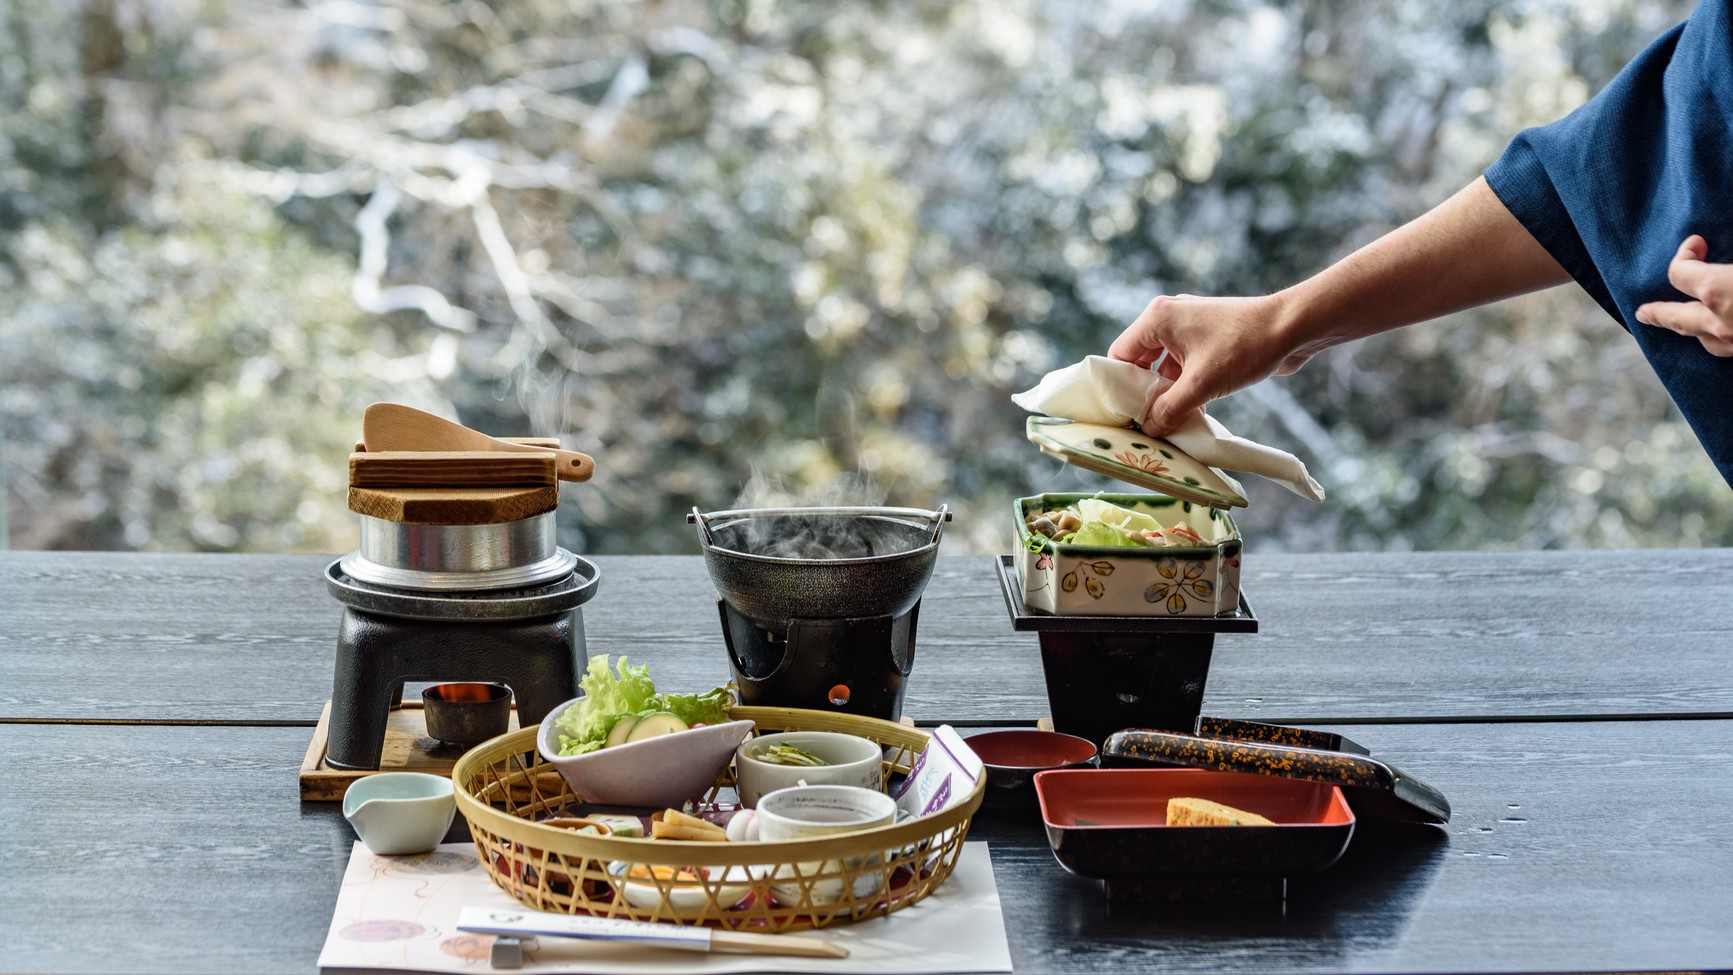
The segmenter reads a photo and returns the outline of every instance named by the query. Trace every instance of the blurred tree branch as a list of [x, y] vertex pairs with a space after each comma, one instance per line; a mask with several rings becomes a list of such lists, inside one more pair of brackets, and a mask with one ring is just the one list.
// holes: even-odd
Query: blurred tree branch
[[[690, 551], [684, 509], [732, 503], [758, 484], [927, 505], [948, 500], [962, 515], [950, 545], [987, 552], [1007, 545], [1006, 500], [1038, 489], [1118, 486], [1053, 467], [1027, 445], [1006, 396], [1060, 363], [1097, 351], [1157, 292], [1255, 292], [1283, 286], [1432, 203], [1476, 174], [1517, 129], [1571, 108], [1686, 5], [1622, 0], [1587, 11], [1548, 0], [1477, 0], [1464, 4], [1228, 0], [1150, 7], [977, 0], [813, 6], [759, 1], [279, 0], [188, 12], [135, 0], [85, 0], [75, 9], [17, 0], [0, 35], [0, 262], [18, 306], [0, 313], [8, 350], [0, 369], [16, 542], [41, 546], [342, 547], [341, 460], [367, 397], [417, 401], [495, 433], [562, 433], [599, 458], [599, 476], [562, 506], [563, 541], [591, 551]], [[1235, 432], [1300, 449], [1332, 492], [1321, 510], [1258, 486], [1245, 525], [1259, 548], [1725, 543], [1733, 534], [1721, 483], [1622, 336], [1581, 296], [1560, 291], [1330, 352], [1298, 374], [1214, 407]], [[88, 435], [101, 410], [152, 423]]]

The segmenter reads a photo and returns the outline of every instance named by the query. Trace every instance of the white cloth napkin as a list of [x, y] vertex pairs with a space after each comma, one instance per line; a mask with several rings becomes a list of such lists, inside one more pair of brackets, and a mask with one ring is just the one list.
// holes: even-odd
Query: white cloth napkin
[[[1048, 373], [1034, 388], [1012, 396], [1013, 402], [1031, 412], [1084, 422], [1119, 426], [1140, 425], [1155, 395], [1171, 383], [1153, 371], [1132, 363], [1099, 356], [1090, 356], [1079, 362]], [[1163, 438], [1207, 466], [1261, 475], [1312, 501], [1322, 501], [1326, 492], [1295, 455], [1233, 435], [1215, 419], [1200, 412]]]

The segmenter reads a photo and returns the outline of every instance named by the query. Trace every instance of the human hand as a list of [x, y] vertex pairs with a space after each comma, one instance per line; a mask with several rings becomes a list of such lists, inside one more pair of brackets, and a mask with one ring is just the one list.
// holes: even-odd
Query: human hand
[[1179, 427], [1210, 400], [1232, 393], [1270, 376], [1291, 374], [1323, 347], [1307, 348], [1288, 337], [1281, 295], [1253, 298], [1213, 298], [1178, 295], [1156, 297], [1110, 346], [1109, 356], [1148, 368], [1152, 366], [1173, 384], [1159, 384], [1141, 423], [1146, 434], [1159, 437]]
[[1733, 356], [1733, 264], [1707, 263], [1707, 243], [1701, 235], [1690, 235], [1680, 246], [1668, 267], [1668, 278], [1674, 287], [1697, 300], [1688, 302], [1649, 302], [1638, 307], [1635, 314], [1639, 322], [1666, 329], [1697, 339], [1710, 354], [1720, 357]]

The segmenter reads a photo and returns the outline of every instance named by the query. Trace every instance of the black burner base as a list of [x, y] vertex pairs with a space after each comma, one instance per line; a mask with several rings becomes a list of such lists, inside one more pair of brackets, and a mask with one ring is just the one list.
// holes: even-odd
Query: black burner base
[[529, 620], [469, 623], [394, 618], [345, 609], [338, 644], [326, 762], [334, 768], [371, 770], [379, 768], [389, 711], [399, 702], [406, 681], [472, 681], [501, 683], [513, 690], [520, 727], [534, 727], [556, 706], [579, 695], [578, 683], [587, 662], [579, 611]]
[[410, 592], [362, 584], [346, 576], [335, 561], [326, 569], [329, 590], [345, 607], [338, 639], [325, 763], [341, 770], [376, 770], [380, 766], [389, 712], [400, 703], [406, 681], [497, 682], [513, 691], [520, 728], [535, 727], [558, 705], [575, 697], [588, 660], [580, 606], [593, 595], [599, 578], [594, 565], [577, 558], [577, 569], [567, 578], [539, 588], [506, 592]]
[[912, 668], [919, 603], [904, 615], [833, 619], [796, 619], [788, 621], [785, 640], [756, 625], [719, 597], [717, 603], [741, 704], [832, 711], [891, 720], [900, 719], [906, 678]]

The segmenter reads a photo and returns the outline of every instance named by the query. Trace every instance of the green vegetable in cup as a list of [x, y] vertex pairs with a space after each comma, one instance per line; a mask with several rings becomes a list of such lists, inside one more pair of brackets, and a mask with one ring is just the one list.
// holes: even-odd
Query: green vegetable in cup
[[775, 765], [805, 767], [822, 767], [830, 764], [826, 761], [799, 747], [782, 743], [778, 743], [752, 753], [752, 757], [760, 761]]

